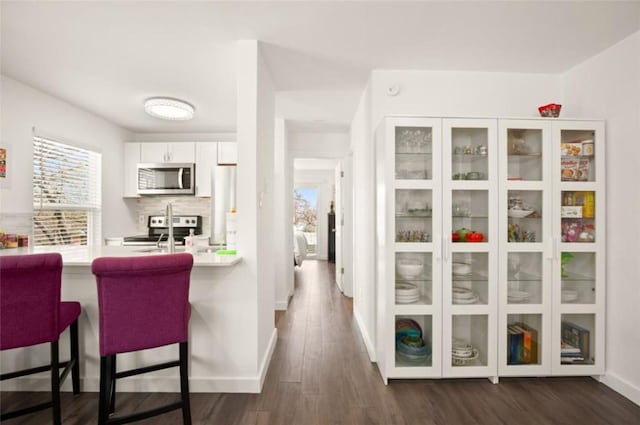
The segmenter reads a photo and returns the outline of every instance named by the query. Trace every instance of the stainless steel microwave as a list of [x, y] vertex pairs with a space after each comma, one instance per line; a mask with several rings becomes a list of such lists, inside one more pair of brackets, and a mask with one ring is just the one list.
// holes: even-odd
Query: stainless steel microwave
[[195, 164], [191, 163], [141, 163], [137, 165], [137, 193], [141, 195], [164, 195], [195, 194]]

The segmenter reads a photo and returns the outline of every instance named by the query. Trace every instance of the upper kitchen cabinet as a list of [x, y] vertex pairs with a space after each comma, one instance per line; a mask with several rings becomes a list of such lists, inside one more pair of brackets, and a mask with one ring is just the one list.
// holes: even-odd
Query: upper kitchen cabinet
[[124, 178], [123, 197], [139, 197], [137, 190], [137, 165], [140, 161], [141, 143], [125, 143], [123, 152], [124, 158]]
[[140, 163], [163, 163], [167, 162], [178, 163], [195, 163], [195, 144], [192, 142], [180, 142], [178, 143], [141, 143]]
[[196, 161], [196, 180], [195, 195], [199, 197], [210, 197], [212, 193], [212, 177], [216, 163], [217, 165], [218, 149], [218, 143], [212, 142], [195, 143]]
[[232, 165], [237, 164], [237, 143], [233, 142], [218, 142], [217, 145], [217, 163], [220, 165]]

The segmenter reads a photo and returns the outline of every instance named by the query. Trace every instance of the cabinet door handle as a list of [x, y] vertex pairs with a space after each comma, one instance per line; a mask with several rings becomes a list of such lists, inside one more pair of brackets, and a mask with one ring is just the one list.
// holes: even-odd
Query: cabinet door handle
[[554, 237], [553, 240], [554, 247], [553, 248], [553, 257], [555, 261], [558, 261], [560, 258], [560, 244], [557, 237]]

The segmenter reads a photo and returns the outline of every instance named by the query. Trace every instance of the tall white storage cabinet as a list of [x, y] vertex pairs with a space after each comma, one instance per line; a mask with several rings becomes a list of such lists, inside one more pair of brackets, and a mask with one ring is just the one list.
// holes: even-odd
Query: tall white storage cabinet
[[385, 383], [394, 378], [486, 377], [497, 383], [499, 376], [596, 375], [604, 373], [604, 307], [605, 285], [604, 256], [604, 123], [600, 121], [543, 119], [488, 119], [387, 117], [376, 133], [377, 352], [378, 366]]
[[533, 120], [500, 120], [500, 236], [499, 371], [500, 376], [597, 375], [604, 372], [604, 133], [604, 125], [601, 121]]
[[[466, 119], [413, 118], [386, 118], [376, 135], [377, 215], [377, 291], [378, 366], [386, 383], [389, 378], [495, 377], [497, 370], [497, 193], [497, 120]], [[452, 241], [452, 232], [467, 230], [468, 241]]]
[[442, 373], [442, 223], [441, 120], [425, 118], [387, 118], [376, 134], [377, 274], [377, 364], [385, 383], [390, 378], [417, 378], [440, 377]]

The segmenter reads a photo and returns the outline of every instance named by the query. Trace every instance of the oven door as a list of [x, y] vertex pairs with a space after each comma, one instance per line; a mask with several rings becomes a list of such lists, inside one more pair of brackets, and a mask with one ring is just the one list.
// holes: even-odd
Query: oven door
[[142, 163], [137, 165], [137, 193], [141, 195], [162, 195], [189, 194], [193, 195], [195, 192], [195, 164], [189, 163], [178, 163], [156, 164]]

